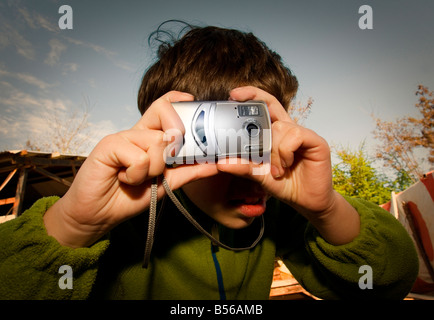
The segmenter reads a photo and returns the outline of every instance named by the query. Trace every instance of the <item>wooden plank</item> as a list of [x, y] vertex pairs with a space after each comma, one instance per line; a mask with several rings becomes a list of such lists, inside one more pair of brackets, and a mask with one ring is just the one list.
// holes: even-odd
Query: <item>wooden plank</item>
[[271, 287], [273, 288], [284, 287], [288, 286], [297, 285], [298, 283], [298, 281], [296, 279], [292, 278], [288, 279], [280, 280], [274, 280]]
[[298, 293], [304, 293], [305, 291], [302, 287], [302, 286], [298, 284], [299, 285], [294, 285], [285, 287], [277, 288], [272, 288], [270, 291], [270, 297], [273, 297], [283, 295], [288, 295]]
[[21, 214], [22, 207], [24, 198], [28, 169], [29, 168], [24, 167], [22, 169], [21, 167], [16, 191], [16, 195], [12, 214], [18, 216]]
[[41, 168], [35, 167], [34, 170], [43, 175], [48, 177], [53, 180], [58, 182], [68, 187], [70, 187], [72, 183], [69, 181], [65, 179], [61, 178], [54, 174], [46, 170]]
[[286, 286], [288, 287], [272, 288], [270, 291], [269, 299], [272, 300], [320, 300], [320, 299], [314, 296], [305, 290], [302, 286], [298, 284], [299, 285]]
[[7, 172], [10, 172], [18, 168], [19, 166], [15, 164], [16, 165], [12, 165], [3, 167], [0, 168], [0, 174]]
[[414, 239], [419, 250], [419, 252], [430, 276], [433, 281], [434, 281], [434, 269], [432, 266], [423, 246], [422, 240], [420, 235], [416, 227], [411, 213], [408, 207], [408, 203], [403, 201], [401, 204], [403, 208], [411, 230], [414, 236], [413, 239]]
[[11, 214], [3, 216], [0, 216], [0, 223], [3, 223], [13, 219], [17, 217], [16, 216]]
[[3, 189], [12, 178], [15, 174], [17, 170], [17, 168], [16, 168], [11, 172], [10, 172], [8, 176], [4, 181], [0, 187], [0, 192]]
[[72, 167], [73, 179], [75, 179], [77, 172], [77, 170], [75, 166], [73, 164]]
[[39, 166], [74, 166], [81, 166], [81, 165], [84, 161], [84, 159], [62, 159], [50, 158], [30, 157], [17, 157], [11, 161], [14, 164], [30, 165]]
[[1, 199], [0, 200], [0, 206], [3, 205], [11, 204], [15, 203], [15, 197], [11, 197], [13, 198]]

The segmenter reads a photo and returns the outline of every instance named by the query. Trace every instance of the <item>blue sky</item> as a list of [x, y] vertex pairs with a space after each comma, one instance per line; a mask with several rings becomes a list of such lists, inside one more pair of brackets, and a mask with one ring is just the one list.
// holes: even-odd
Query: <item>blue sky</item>
[[[311, 113], [305, 125], [322, 135], [330, 144], [357, 147], [365, 139], [369, 148], [375, 143], [371, 133], [374, 128], [371, 113], [389, 121], [403, 115], [415, 114], [416, 90], [419, 83], [434, 89], [434, 25], [431, 18], [434, 13], [434, 0], [359, 1], [353, 0], [305, 1], [228, 1], [224, 0], [214, 1], [94, 1], [72, 0], [68, 2], [53, 0], [22, 0], [10, 1], [0, 0], [0, 150], [23, 148], [27, 138], [36, 136], [45, 129], [47, 114], [58, 112], [63, 113], [87, 104], [90, 108], [90, 124], [96, 141], [104, 135], [131, 127], [140, 116], [136, 106], [137, 91], [143, 73], [152, 61], [154, 54], [147, 44], [147, 37], [162, 22], [169, 19], [180, 19], [194, 24], [219, 26], [251, 31], [281, 55], [286, 64], [298, 77], [300, 88], [296, 99], [304, 103], [309, 97], [314, 100]], [[61, 30], [58, 25], [59, 7], [67, 3], [73, 8], [73, 30]], [[373, 30], [360, 30], [358, 8], [366, 3], [373, 8]]]

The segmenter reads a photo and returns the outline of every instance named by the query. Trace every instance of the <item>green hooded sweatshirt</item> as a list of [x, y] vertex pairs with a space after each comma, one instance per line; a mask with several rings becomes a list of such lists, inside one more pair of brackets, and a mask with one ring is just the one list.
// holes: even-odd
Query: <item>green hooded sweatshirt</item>
[[[0, 299], [231, 299], [268, 299], [272, 280], [275, 256], [279, 256], [301, 285], [315, 296], [326, 299], [403, 299], [409, 291], [418, 273], [418, 259], [412, 240], [399, 222], [389, 213], [370, 202], [346, 198], [362, 217], [360, 235], [349, 244], [334, 246], [326, 242], [305, 218], [288, 206], [273, 199], [268, 200], [264, 219], [265, 230], [261, 241], [252, 249], [237, 252], [214, 246], [211, 241], [194, 228], [168, 198], [160, 207], [155, 240], [148, 268], [142, 267], [147, 228], [147, 212], [125, 222], [116, 227], [105, 237], [89, 247], [74, 249], [62, 246], [52, 237], [47, 235], [43, 221], [43, 214], [59, 198], [50, 197], [41, 199], [19, 217], [0, 225]], [[258, 237], [260, 229], [260, 218], [243, 230], [232, 230], [217, 224], [219, 240], [233, 247], [247, 247]], [[211, 230], [216, 223], [192, 204], [184, 194], [178, 191], [177, 196], [189, 211], [205, 229]], [[372, 286], [366, 287], [363, 283], [370, 280], [367, 276], [372, 277]], [[364, 274], [367, 266], [372, 272]]]

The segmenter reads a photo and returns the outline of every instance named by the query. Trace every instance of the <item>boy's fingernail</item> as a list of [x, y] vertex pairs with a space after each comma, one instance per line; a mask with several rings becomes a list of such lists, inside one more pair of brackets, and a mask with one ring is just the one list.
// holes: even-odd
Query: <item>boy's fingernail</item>
[[277, 166], [273, 165], [271, 165], [270, 171], [271, 175], [275, 178], [279, 178], [281, 175], [279, 171], [279, 168]]

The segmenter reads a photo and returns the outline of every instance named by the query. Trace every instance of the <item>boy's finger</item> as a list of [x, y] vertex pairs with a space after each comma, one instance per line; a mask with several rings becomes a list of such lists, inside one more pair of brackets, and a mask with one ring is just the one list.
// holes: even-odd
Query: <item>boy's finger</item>
[[[128, 143], [119, 133], [105, 137], [96, 147], [95, 152], [90, 155], [89, 159], [95, 158], [95, 163], [104, 165], [112, 170], [114, 175], [118, 171], [118, 177], [122, 182], [133, 185], [140, 184], [147, 177], [149, 169], [149, 157], [146, 151], [132, 143]], [[94, 169], [93, 178], [97, 180], [95, 177], [100, 172]]]
[[164, 172], [164, 176], [168, 182], [171, 189], [175, 190], [190, 182], [209, 177], [216, 175], [218, 172], [216, 164], [196, 164], [194, 165], [185, 165], [173, 168], [166, 168]]
[[269, 110], [270, 116], [272, 122], [279, 120], [286, 121], [292, 121], [288, 113], [282, 106], [278, 100], [273, 96], [265, 91], [255, 87], [251, 86], [247, 86], [245, 87], [241, 87], [234, 89], [230, 92], [230, 98], [234, 100], [239, 101], [255, 100], [264, 101], [267, 105]]
[[176, 91], [170, 91], [155, 101], [144, 114], [142, 117], [133, 128], [140, 129], [149, 128], [147, 129], [160, 130], [165, 131], [171, 129], [177, 129], [183, 132], [185, 131], [184, 125], [179, 116], [171, 104], [172, 102], [187, 101], [193, 101], [194, 97], [190, 94], [182, 92]]
[[265, 177], [270, 173], [270, 164], [269, 160], [258, 163], [245, 159], [237, 158], [226, 158], [220, 159], [217, 163], [217, 167], [219, 171], [231, 174], [249, 179], [261, 183]]

